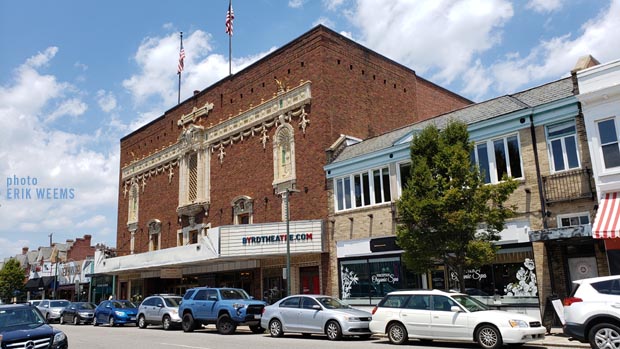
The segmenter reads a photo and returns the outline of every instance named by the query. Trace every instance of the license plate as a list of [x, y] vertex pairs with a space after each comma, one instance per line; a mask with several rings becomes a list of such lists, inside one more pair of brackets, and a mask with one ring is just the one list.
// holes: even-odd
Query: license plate
[[261, 315], [254, 315], [254, 318], [257, 319], [261, 319]]

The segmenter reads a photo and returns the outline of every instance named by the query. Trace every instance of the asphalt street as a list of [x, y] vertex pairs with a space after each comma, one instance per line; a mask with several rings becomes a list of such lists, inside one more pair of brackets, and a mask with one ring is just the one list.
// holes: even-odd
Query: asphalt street
[[[64, 331], [69, 338], [69, 347], [73, 349], [126, 349], [153, 349], [174, 348], [197, 349], [293, 349], [344, 348], [367, 349], [395, 349], [385, 337], [366, 339], [349, 338], [339, 341], [330, 341], [324, 336], [314, 335], [309, 338], [304, 338], [300, 335], [294, 334], [287, 334], [280, 338], [273, 338], [266, 334], [252, 334], [247, 328], [239, 327], [236, 334], [227, 336], [218, 334], [212, 325], [191, 333], [185, 333], [181, 330], [165, 331], [160, 327], [150, 326], [144, 330], [132, 325], [118, 327], [83, 325], [76, 326], [67, 324], [61, 325], [53, 323], [53, 326]], [[401, 348], [430, 349], [462, 348], [469, 349], [478, 349], [478, 345], [471, 343], [435, 342], [428, 345], [413, 340]], [[526, 345], [521, 348], [542, 348], [542, 345]]]

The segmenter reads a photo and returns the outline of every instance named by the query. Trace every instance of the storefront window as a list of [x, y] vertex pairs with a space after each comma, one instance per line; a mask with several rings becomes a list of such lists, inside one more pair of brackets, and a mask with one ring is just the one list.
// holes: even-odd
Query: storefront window
[[340, 261], [340, 286], [341, 298], [351, 304], [375, 304], [388, 293], [400, 289], [409, 289], [422, 288], [421, 280], [419, 275], [409, 272], [405, 268], [399, 256], [388, 256], [390, 257], [366, 258]]

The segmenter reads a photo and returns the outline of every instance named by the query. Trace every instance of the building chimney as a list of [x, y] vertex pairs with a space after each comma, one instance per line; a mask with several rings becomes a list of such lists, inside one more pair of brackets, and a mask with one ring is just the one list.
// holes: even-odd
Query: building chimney
[[574, 67], [571, 71], [571, 73], [575, 73], [575, 72], [595, 66], [600, 64], [601, 63], [597, 60], [591, 55], [587, 55], [579, 58]]

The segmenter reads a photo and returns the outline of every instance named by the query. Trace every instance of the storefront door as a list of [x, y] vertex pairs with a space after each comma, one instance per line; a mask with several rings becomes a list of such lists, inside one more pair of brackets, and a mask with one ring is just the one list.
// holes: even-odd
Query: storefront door
[[300, 289], [301, 293], [306, 294], [320, 294], [320, 285], [319, 270], [318, 266], [314, 267], [308, 267], [300, 268]]

